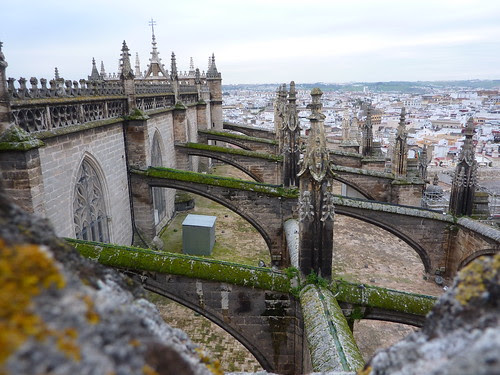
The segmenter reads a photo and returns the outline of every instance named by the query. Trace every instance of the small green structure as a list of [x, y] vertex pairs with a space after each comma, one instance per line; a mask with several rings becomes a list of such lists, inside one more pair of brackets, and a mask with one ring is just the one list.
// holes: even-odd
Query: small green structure
[[191, 255], [211, 255], [215, 240], [215, 228], [216, 216], [188, 214], [182, 224], [183, 236], [183, 253]]

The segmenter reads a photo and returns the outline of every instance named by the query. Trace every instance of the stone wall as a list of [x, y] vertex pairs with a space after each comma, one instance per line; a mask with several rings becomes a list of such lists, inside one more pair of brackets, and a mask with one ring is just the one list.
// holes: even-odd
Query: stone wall
[[58, 236], [75, 237], [75, 231], [73, 221], [73, 201], [77, 175], [81, 164], [84, 158], [88, 159], [98, 172], [103, 187], [107, 213], [109, 218], [108, 223], [111, 241], [120, 244], [130, 244], [132, 239], [132, 232], [126, 162], [122, 123], [117, 123], [50, 138], [44, 139], [45, 146], [39, 149], [41, 170], [43, 179], [45, 214], [54, 227]]
[[242, 343], [257, 359], [264, 369], [282, 374], [303, 374], [302, 360], [303, 354], [302, 323], [301, 310], [298, 301], [290, 294], [241, 286], [177, 276], [161, 274], [155, 274], [144, 281], [145, 288], [173, 299], [182, 304], [198, 312], [222, 327]]
[[[153, 138], [156, 132], [158, 132], [160, 139], [160, 146], [163, 166], [168, 167], [175, 168], [176, 164], [175, 151], [173, 143], [174, 138], [173, 131], [173, 116], [172, 111], [167, 111], [152, 115], [150, 115], [147, 121], [148, 136], [147, 165], [151, 165], [152, 147]], [[155, 226], [155, 231], [157, 234], [172, 217], [174, 215], [175, 205], [175, 190], [167, 189], [163, 189], [166, 205], [166, 216]]]

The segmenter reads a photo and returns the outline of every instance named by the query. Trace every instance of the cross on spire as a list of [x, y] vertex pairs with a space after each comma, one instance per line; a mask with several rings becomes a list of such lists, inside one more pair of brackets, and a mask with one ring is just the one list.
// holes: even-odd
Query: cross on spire
[[155, 22], [153, 18], [152, 17], [148, 24], [150, 25], [152, 29], [152, 34], [154, 38], [154, 27], [156, 24], [156, 20]]

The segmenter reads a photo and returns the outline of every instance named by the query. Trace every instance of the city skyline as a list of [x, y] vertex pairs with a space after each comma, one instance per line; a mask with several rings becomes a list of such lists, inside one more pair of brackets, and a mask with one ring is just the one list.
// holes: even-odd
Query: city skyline
[[7, 77], [52, 78], [56, 67], [65, 79], [81, 79], [90, 74], [92, 58], [99, 64], [102, 60], [108, 73], [116, 72], [122, 41], [126, 40], [134, 64], [136, 51], [141, 59], [141, 70], [146, 69], [151, 49], [151, 17], [156, 21], [155, 32], [160, 56], [166, 68], [170, 69], [170, 53], [175, 52], [179, 70], [188, 70], [190, 56], [201, 70], [207, 70], [208, 56], [214, 53], [224, 84], [286, 82], [292, 80], [303, 83], [322, 82], [351, 82], [483, 79], [500, 79], [500, 3], [493, 1], [407, 1], [356, 2], [275, 0], [246, 2], [219, 0], [208, 3], [195, 0], [179, 2], [163, 2], [148, 0], [139, 3], [127, 0], [120, 2], [76, 1], [68, 3], [56, 0], [49, 0], [42, 3], [28, 0], [21, 2], [9, 1], [4, 5], [0, 38], [8, 64]]

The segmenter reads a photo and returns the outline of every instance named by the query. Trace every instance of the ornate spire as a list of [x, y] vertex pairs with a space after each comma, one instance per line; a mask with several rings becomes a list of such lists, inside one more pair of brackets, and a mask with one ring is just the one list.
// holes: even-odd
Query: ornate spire
[[362, 143], [362, 156], [371, 156], [373, 149], [373, 132], [371, 120], [371, 103], [368, 103], [366, 111], [366, 118], [365, 122], [363, 126]]
[[[59, 68], [55, 67], [55, 72], [54, 76], [55, 80], [59, 80], [60, 78], [59, 74], [58, 69]], [[95, 65], [95, 61], [93, 61], [94, 66]]]
[[395, 145], [393, 150], [392, 161], [392, 173], [397, 177], [406, 176], [407, 168], [407, 159], [408, 149], [407, 142], [406, 117], [406, 112], [405, 107], [402, 107], [400, 117], [400, 119], [395, 139]]
[[449, 211], [455, 215], [471, 215], [472, 213], [475, 188], [477, 181], [477, 163], [475, 159], [474, 144], [473, 145], [474, 125], [473, 119], [471, 116], [467, 122], [466, 126], [463, 130], [465, 137], [464, 143], [460, 152], [452, 183], [452, 187], [450, 199]]
[[170, 74], [171, 80], [177, 80], [178, 78], [178, 74], [177, 70], [175, 53], [173, 52], [172, 51], [171, 58], [171, 70]]
[[88, 76], [88, 80], [100, 80], [101, 78], [97, 69], [96, 65], [95, 58], [92, 58], [92, 67], [91, 74], [92, 75]]
[[135, 75], [136, 77], [140, 77], [142, 76], [140, 64], [139, 54], [136, 51], [135, 66]]
[[[295, 81], [290, 81], [290, 90], [288, 96], [288, 103], [286, 106], [286, 111], [283, 126], [283, 155], [284, 159], [283, 166], [283, 180], [284, 186], [298, 186], [298, 179], [297, 177], [299, 169], [300, 151], [299, 145], [300, 133], [298, 114], [296, 104], [296, 96]], [[284, 94], [286, 99], [286, 91], [285, 89]]]
[[101, 61], [100, 72], [101, 78], [106, 78], [106, 74], [103, 61]]
[[213, 53], [211, 59], [209, 57], [209, 68], [207, 72], [207, 78], [220, 78], [220, 73], [218, 73], [217, 68], [215, 62], [215, 57]]
[[120, 78], [123, 79], [133, 79], [134, 75], [131, 67], [130, 58], [129, 48], [128, 47], [125, 40], [123, 41], [122, 50], [120, 63], [121, 71]]
[[144, 78], [165, 78], [169, 76], [163, 67], [163, 65], [159, 56], [160, 53], [158, 52], [157, 47], [156, 39], [154, 31], [154, 27], [157, 23], [152, 19], [148, 22], [152, 29], [152, 45], [151, 58], [149, 59], [150, 63], [147, 68], [147, 70]]
[[311, 90], [312, 101], [313, 102], [306, 107], [311, 110], [311, 115], [309, 116], [310, 124], [309, 136], [306, 151], [304, 156], [302, 169], [298, 174], [299, 177], [309, 172], [313, 179], [320, 183], [326, 175], [328, 170], [329, 162], [324, 126], [323, 122], [326, 116], [321, 111], [322, 107], [321, 100], [322, 92], [318, 87]]

